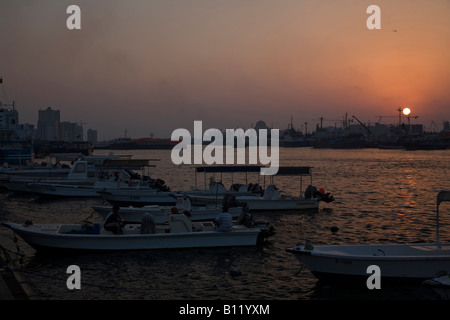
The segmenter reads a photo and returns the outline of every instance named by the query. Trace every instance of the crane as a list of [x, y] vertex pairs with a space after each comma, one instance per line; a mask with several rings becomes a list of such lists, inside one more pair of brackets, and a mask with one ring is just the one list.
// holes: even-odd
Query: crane
[[370, 129], [355, 116], [353, 115], [352, 117], [355, 119], [368, 131], [369, 135], [373, 135], [373, 134]]

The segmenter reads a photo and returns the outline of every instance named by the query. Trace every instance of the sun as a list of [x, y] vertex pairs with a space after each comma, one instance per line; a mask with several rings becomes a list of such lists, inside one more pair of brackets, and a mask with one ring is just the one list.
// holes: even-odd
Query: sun
[[409, 108], [404, 108], [403, 110], [403, 114], [407, 116], [408, 115], [412, 112], [411, 111]]

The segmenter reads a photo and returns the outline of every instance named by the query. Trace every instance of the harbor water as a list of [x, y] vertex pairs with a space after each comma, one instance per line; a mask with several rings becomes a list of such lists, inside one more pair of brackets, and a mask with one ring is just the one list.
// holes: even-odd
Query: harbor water
[[[255, 219], [269, 221], [277, 233], [267, 240], [263, 248], [225, 248], [165, 250], [79, 254], [73, 255], [41, 256], [7, 228], [0, 227], [0, 242], [6, 254], [15, 261], [15, 269], [26, 282], [33, 299], [66, 300], [74, 299], [89, 300], [99, 299], [192, 300], [238, 299], [273, 300], [330, 300], [341, 299], [420, 300], [439, 299], [432, 289], [420, 284], [383, 284], [380, 290], [370, 290], [366, 287], [321, 283], [289, 253], [284, 250], [310, 239], [313, 246], [324, 244], [356, 244], [434, 242], [436, 225], [436, 195], [441, 190], [450, 189], [450, 150], [420, 151], [365, 149], [340, 150], [303, 148], [280, 148], [280, 162], [282, 166], [313, 166], [313, 185], [331, 193], [336, 199], [331, 203], [321, 203], [318, 211], [254, 213]], [[92, 214], [91, 221], [102, 222], [90, 207], [105, 203], [100, 199], [44, 199], [31, 195], [14, 195], [5, 191], [0, 194], [0, 221], [21, 222], [29, 219], [36, 223], [78, 223]], [[195, 175], [192, 165], [175, 166], [170, 159], [171, 150], [123, 150], [114, 154], [132, 154], [135, 159], [145, 158], [160, 159], [151, 171], [152, 178], [162, 178], [173, 191], [193, 189]], [[276, 186], [286, 194], [297, 195], [305, 190], [310, 181], [304, 178], [301, 185], [298, 177], [275, 177]], [[450, 207], [443, 203], [440, 215], [440, 240], [447, 243], [450, 239]], [[81, 290], [68, 290], [66, 283], [69, 276], [66, 272], [69, 265], [78, 265], [81, 271]], [[256, 182], [259, 177], [255, 174], [248, 174], [248, 182]], [[225, 186], [230, 186], [228, 178], [225, 173], [222, 178]], [[95, 155], [107, 154], [110, 150], [98, 150]], [[202, 188], [205, 177], [199, 176], [198, 183]], [[234, 175], [234, 182], [239, 182], [240, 176]], [[259, 184], [265, 183], [260, 175]]]

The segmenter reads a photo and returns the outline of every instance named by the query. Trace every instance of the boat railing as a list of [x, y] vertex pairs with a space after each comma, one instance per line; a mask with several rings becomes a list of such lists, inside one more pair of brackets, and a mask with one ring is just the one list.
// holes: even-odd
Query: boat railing
[[[234, 185], [234, 173], [245, 173], [245, 179], [248, 186], [248, 173], [253, 173], [261, 171], [262, 166], [256, 165], [244, 165], [240, 166], [230, 165], [225, 166], [203, 166], [195, 167], [195, 190], [198, 190], [197, 181], [197, 173], [204, 173], [204, 190], [207, 190], [207, 173], [214, 173], [214, 181], [215, 179], [215, 174], [220, 172], [220, 181], [222, 181], [223, 173], [231, 173], [231, 184]], [[259, 173], [258, 175], [258, 184], [259, 182]]]
[[[197, 173], [204, 173], [204, 189], [207, 190], [206, 185], [207, 177], [206, 173], [220, 173], [220, 181], [222, 181], [222, 177], [223, 173], [231, 173], [231, 184], [234, 185], [233, 174], [236, 173], [245, 173], [245, 177], [246, 185], [248, 185], [248, 173], [255, 173], [260, 173], [263, 166], [257, 165], [243, 165], [241, 166], [230, 165], [226, 166], [207, 166], [195, 167], [195, 188], [197, 191]], [[303, 190], [303, 176], [310, 176], [310, 184], [312, 185], [312, 167], [306, 166], [287, 166], [285, 167], [279, 167], [277, 174], [270, 176], [269, 184], [274, 184], [274, 176], [300, 176], [300, 191]], [[264, 174], [263, 188], [267, 187], [266, 186], [266, 177]], [[259, 177], [260, 179], [260, 175], [258, 174], [258, 179], [257, 183], [260, 184]]]

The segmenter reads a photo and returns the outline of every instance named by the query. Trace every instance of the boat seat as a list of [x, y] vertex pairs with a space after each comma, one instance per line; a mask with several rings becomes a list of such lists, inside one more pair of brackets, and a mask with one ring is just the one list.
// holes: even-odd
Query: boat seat
[[212, 231], [216, 228], [215, 227], [214, 223], [210, 222], [194, 222], [193, 225], [192, 231], [196, 232], [201, 231]]
[[168, 225], [156, 225], [155, 228], [155, 233], [169, 233], [170, 231], [170, 226]]
[[57, 233], [63, 234], [68, 233], [81, 233], [82, 227], [80, 224], [63, 224], [65, 225], [60, 225], [57, 231]]
[[276, 200], [280, 199], [280, 191], [278, 191], [274, 185], [269, 185], [265, 191], [264, 192], [263, 199], [266, 200]]
[[182, 214], [174, 214], [170, 216], [170, 231], [171, 233], [192, 232], [192, 223], [191, 221], [186, 215]]

